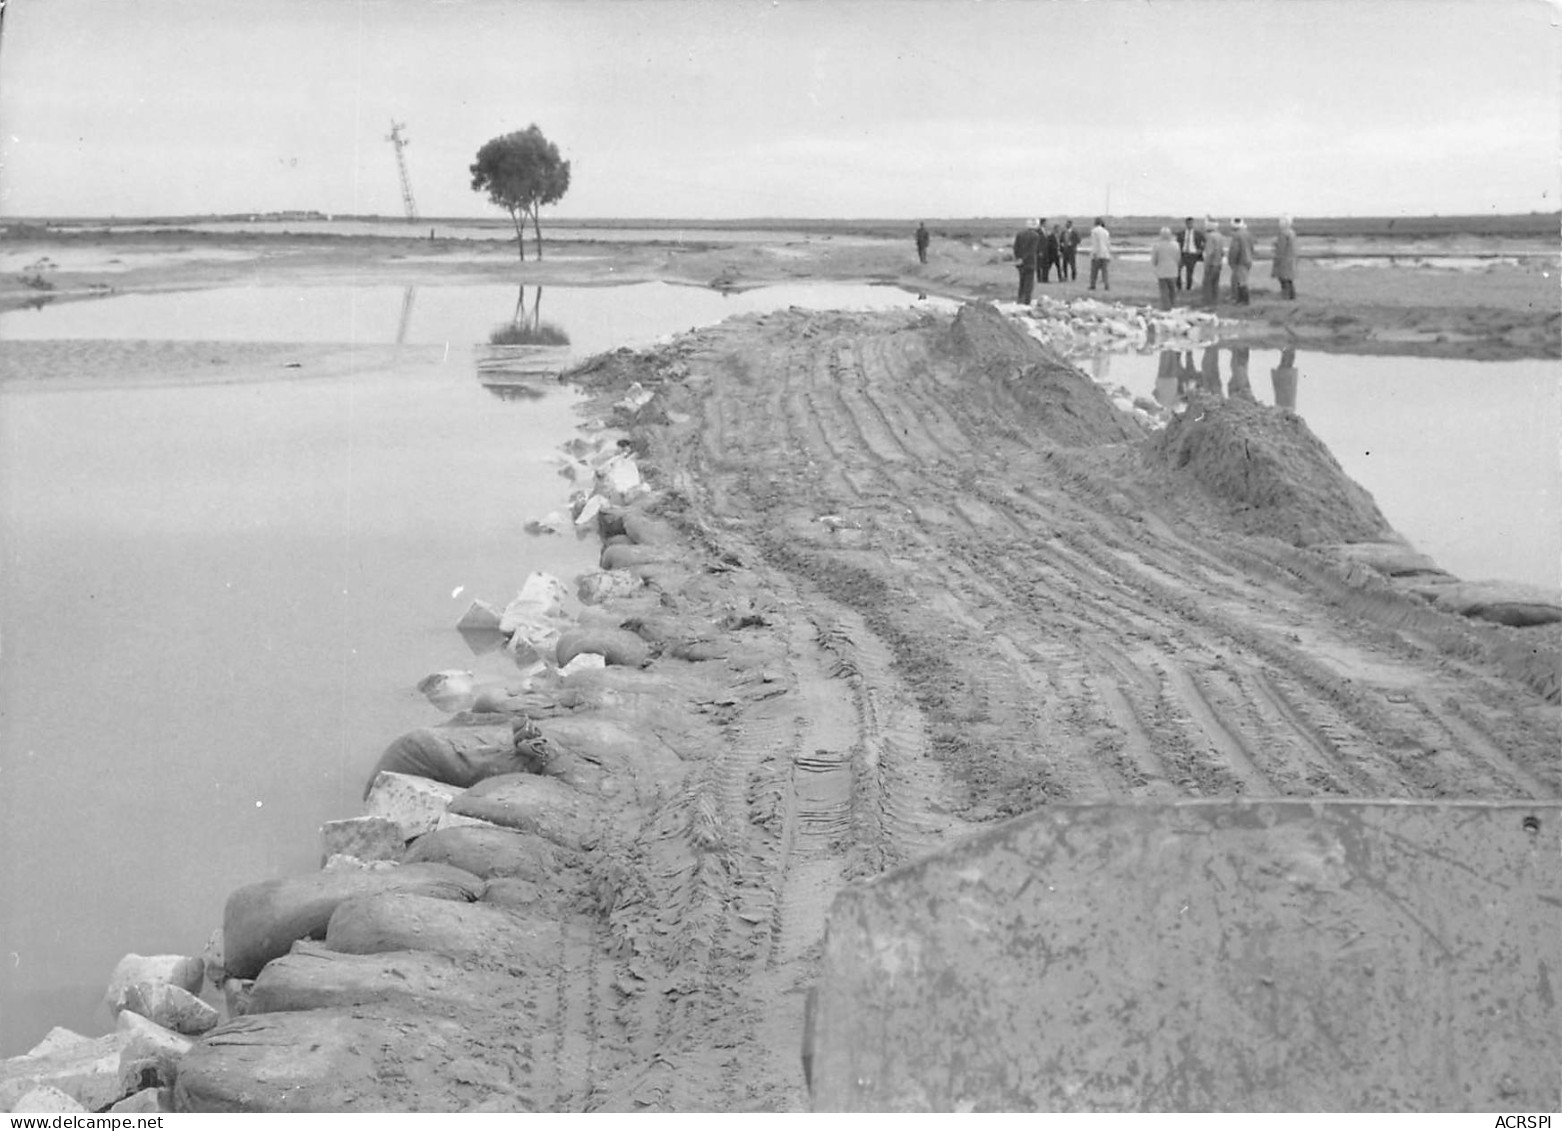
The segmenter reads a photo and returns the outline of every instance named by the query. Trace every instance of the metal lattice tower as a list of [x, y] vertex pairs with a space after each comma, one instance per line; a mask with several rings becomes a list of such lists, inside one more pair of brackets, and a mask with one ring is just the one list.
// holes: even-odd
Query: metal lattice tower
[[385, 138], [394, 144], [406, 217], [409, 222], [419, 219], [404, 154], [404, 147], [410, 143], [402, 134], [406, 124], [393, 121], [390, 134]]

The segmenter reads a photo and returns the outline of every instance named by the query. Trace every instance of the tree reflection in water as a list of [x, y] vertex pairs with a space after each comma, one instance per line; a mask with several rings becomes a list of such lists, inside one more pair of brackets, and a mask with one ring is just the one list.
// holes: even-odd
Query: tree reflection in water
[[526, 306], [526, 288], [524, 284], [519, 287], [517, 303], [510, 322], [494, 329], [489, 335], [488, 344], [493, 350], [489, 357], [479, 363], [479, 378], [493, 396], [509, 401], [536, 401], [546, 396], [547, 390], [535, 382], [555, 377], [562, 364], [554, 350], [571, 345], [569, 335], [556, 324], [542, 321], [540, 315], [542, 287], [537, 286], [529, 313]]
[[566, 346], [571, 343], [567, 333], [556, 324], [542, 321], [540, 315], [541, 286], [537, 286], [530, 314], [526, 311], [525, 298], [525, 284], [519, 287], [518, 301], [510, 322], [492, 331], [489, 336], [489, 344], [507, 346], [519, 345]]

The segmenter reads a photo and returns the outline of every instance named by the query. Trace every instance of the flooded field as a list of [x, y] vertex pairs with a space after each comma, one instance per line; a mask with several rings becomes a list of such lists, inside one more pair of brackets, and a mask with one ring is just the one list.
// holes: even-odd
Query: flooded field
[[55, 1023], [94, 1033], [109, 1024], [98, 1003], [109, 971], [123, 953], [198, 953], [233, 887], [317, 866], [319, 824], [358, 812], [365, 776], [390, 739], [443, 718], [414, 688], [429, 671], [501, 664], [472, 654], [453, 626], [472, 598], [504, 603], [534, 569], [568, 579], [596, 565], [596, 542], [523, 533], [525, 521], [567, 506], [570, 487], [550, 459], [580, 424], [574, 393], [551, 382], [535, 383], [526, 399], [500, 397], [478, 381], [477, 356], [495, 328], [554, 320], [578, 354], [640, 343], [738, 311], [803, 302], [907, 305], [915, 296], [885, 287], [782, 288], [744, 296], [653, 284], [634, 288], [427, 288], [259, 288], [120, 297], [0, 314], [0, 338], [100, 351], [156, 338], [173, 358], [213, 342], [358, 342], [364, 358], [348, 375], [320, 378], [275, 363], [246, 381], [125, 386], [32, 380], [0, 382], [0, 522], [5, 544], [0, 769], [0, 1057], [25, 1050]]
[[1556, 438], [1562, 434], [1562, 390], [1555, 363], [1542, 361], [1488, 362], [1214, 347], [1188, 352], [1102, 354], [1082, 363], [1097, 381], [1173, 408], [1192, 389], [1292, 408], [1304, 418], [1352, 479], [1368, 489], [1394, 528], [1450, 572], [1467, 579], [1495, 578], [1556, 587], [1562, 584], [1562, 466]]

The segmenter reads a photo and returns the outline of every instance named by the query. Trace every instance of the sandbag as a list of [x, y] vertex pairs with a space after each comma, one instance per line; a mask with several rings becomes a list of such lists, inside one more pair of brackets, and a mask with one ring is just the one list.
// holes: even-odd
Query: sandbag
[[637, 510], [631, 510], [624, 513], [622, 523], [623, 530], [634, 543], [642, 545], [671, 545], [679, 539], [677, 533], [671, 525]]
[[455, 903], [406, 892], [386, 892], [354, 897], [343, 901], [332, 914], [324, 941], [330, 949], [353, 954], [373, 954], [394, 951], [424, 951], [456, 957], [479, 955], [501, 962], [543, 963], [559, 946], [558, 923], [531, 919], [491, 903]]
[[546, 906], [546, 895], [537, 883], [529, 880], [511, 877], [490, 880], [479, 902], [513, 910], [536, 912]]
[[[234, 1019], [209, 1033], [183, 1059], [174, 1092], [174, 1108], [180, 1112], [363, 1112], [458, 1111], [521, 1098], [512, 1084], [512, 1050], [489, 1046], [462, 1016], [450, 1017], [411, 1009], [391, 1001], [358, 1007], [255, 1014]], [[530, 1019], [518, 1010], [513, 1019], [515, 1041], [530, 1038]]]
[[518, 773], [486, 779], [454, 799], [449, 806], [449, 812], [536, 834], [555, 844], [574, 849], [589, 847], [597, 842], [600, 815], [596, 805], [581, 792], [554, 778]]
[[487, 880], [499, 877], [518, 877], [537, 882], [556, 882], [564, 851], [536, 834], [512, 829], [485, 828], [480, 826], [455, 826], [430, 832], [414, 841], [407, 851], [406, 862], [435, 862], [450, 865]]
[[419, 863], [376, 871], [332, 871], [259, 882], [241, 887], [230, 895], [225, 906], [223, 929], [225, 969], [232, 978], [254, 978], [269, 960], [285, 955], [295, 940], [323, 937], [335, 906], [349, 897], [374, 892], [405, 890], [444, 900], [475, 901], [481, 894], [485, 881], [470, 873], [439, 863]]
[[637, 800], [674, 789], [685, 768], [676, 751], [647, 727], [629, 728], [636, 720], [620, 712], [584, 711], [569, 715], [537, 721], [536, 727], [558, 754], [550, 760], [546, 773], [577, 789], [596, 796], [615, 796], [627, 788]]
[[492, 997], [498, 976], [460, 967], [450, 955], [407, 951], [358, 954], [333, 950], [317, 942], [297, 942], [291, 952], [268, 963], [253, 984], [248, 1002], [251, 1014], [325, 1009], [394, 999], [424, 1011], [437, 1002], [442, 1012], [449, 1012], [448, 1006], [480, 1005]]
[[602, 570], [624, 569], [657, 563], [666, 560], [668, 554], [655, 548], [630, 542], [605, 545], [600, 553], [599, 565]]
[[516, 759], [507, 719], [503, 725], [422, 728], [408, 732], [390, 743], [369, 775], [365, 788], [365, 798], [378, 773], [385, 771], [418, 776], [465, 789], [487, 777], [505, 773], [525, 772], [526, 767]]
[[643, 666], [650, 659], [650, 648], [639, 636], [621, 628], [594, 627], [574, 629], [561, 634], [556, 649], [558, 666], [563, 667], [576, 656], [585, 653], [595, 653], [603, 656], [607, 664], [634, 667]]
[[1562, 621], [1562, 596], [1555, 590], [1521, 583], [1497, 581], [1465, 582], [1412, 584], [1411, 589], [1431, 601], [1442, 611], [1513, 627], [1530, 627]]

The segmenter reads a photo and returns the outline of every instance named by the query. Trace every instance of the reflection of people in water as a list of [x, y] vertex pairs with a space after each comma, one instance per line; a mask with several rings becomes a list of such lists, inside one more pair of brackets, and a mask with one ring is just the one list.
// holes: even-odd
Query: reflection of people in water
[[1174, 407], [1177, 402], [1179, 393], [1179, 367], [1177, 354], [1172, 351], [1161, 351], [1158, 357], [1158, 368], [1153, 397], [1158, 403], [1169, 408]]
[[1210, 346], [1205, 349], [1201, 362], [1201, 373], [1199, 381], [1199, 390], [1214, 394], [1218, 396], [1222, 394], [1222, 388], [1218, 360], [1219, 354], [1217, 348]]
[[1275, 406], [1295, 412], [1296, 407], [1298, 373], [1295, 364], [1295, 348], [1288, 348], [1283, 349], [1278, 366], [1271, 371]]
[[1249, 377], [1250, 349], [1244, 346], [1231, 348], [1230, 355], [1231, 376], [1228, 386], [1228, 396], [1234, 398], [1240, 397], [1251, 401], [1256, 399], [1252, 390]]
[[1179, 393], [1185, 397], [1198, 387], [1200, 376], [1200, 372], [1195, 362], [1193, 351], [1183, 351], [1179, 377]]

